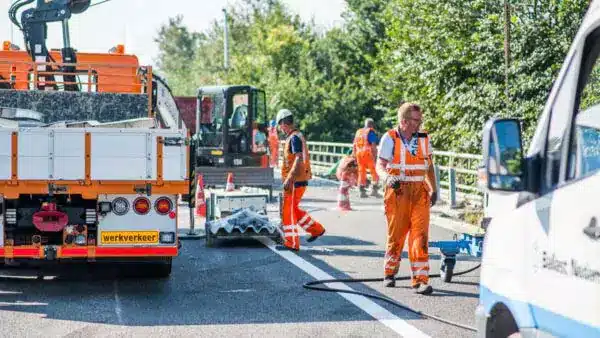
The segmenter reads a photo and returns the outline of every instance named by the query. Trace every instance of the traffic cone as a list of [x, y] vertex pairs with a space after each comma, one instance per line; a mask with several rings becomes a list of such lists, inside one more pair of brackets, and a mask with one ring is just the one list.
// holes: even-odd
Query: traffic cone
[[234, 191], [235, 187], [234, 189], [233, 177], [233, 173], [229, 172], [231, 173], [228, 173], [227, 181], [226, 185], [226, 189], [225, 190], [229, 192]]
[[349, 191], [351, 185], [348, 179], [348, 175], [344, 173], [342, 176], [342, 180], [340, 180], [340, 185], [338, 191], [338, 209], [342, 211], [351, 211], [352, 209], [350, 204], [350, 200]]
[[197, 216], [206, 217], [206, 208], [204, 188], [203, 177], [202, 175], [198, 175], [196, 182], [196, 192], [195, 215]]

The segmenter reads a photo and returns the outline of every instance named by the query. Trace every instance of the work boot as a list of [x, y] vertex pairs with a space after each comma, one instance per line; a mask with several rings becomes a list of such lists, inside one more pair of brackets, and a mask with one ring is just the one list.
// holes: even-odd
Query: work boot
[[373, 197], [380, 198], [382, 197], [379, 191], [380, 188], [378, 184], [376, 184], [372, 186], [371, 195]]
[[299, 252], [299, 247], [298, 249], [290, 247], [283, 245], [276, 245], [275, 248], [278, 251], [286, 251]]
[[424, 295], [428, 295], [432, 293], [433, 291], [433, 289], [431, 285], [424, 283], [420, 283], [416, 289], [416, 293]]
[[360, 186], [359, 189], [360, 193], [359, 197], [362, 198], [367, 198], [368, 196], [366, 192], [366, 188], [364, 186]]
[[312, 242], [316, 240], [318, 238], [324, 235], [325, 231], [325, 229], [322, 230], [324, 231], [320, 234], [316, 236], [311, 235], [307, 240], [307, 242]]
[[394, 276], [385, 276], [383, 281], [384, 287], [395, 287], [395, 280]]

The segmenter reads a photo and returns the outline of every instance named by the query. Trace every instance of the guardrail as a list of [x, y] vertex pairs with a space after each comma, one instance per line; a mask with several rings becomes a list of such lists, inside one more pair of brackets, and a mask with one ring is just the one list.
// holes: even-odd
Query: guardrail
[[[458, 153], [447, 151], [438, 151], [434, 150], [434, 159], [438, 190], [451, 207], [456, 207], [460, 201], [467, 201], [471, 204], [483, 206], [484, 193], [480, 192], [477, 186], [477, 168], [482, 159], [482, 155], [472, 154]], [[323, 142], [311, 142], [307, 142], [311, 158], [312, 169], [315, 174], [322, 177], [327, 176], [335, 180], [335, 176], [328, 175], [331, 169], [338, 161], [351, 152], [353, 144], [347, 143]], [[280, 154], [284, 153], [280, 149]]]

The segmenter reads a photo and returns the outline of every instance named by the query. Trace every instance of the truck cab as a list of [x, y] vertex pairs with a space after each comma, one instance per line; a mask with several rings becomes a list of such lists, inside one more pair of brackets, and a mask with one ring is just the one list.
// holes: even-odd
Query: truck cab
[[593, 1], [573, 42], [551, 91], [527, 151], [523, 149], [521, 123], [518, 119], [494, 118], [487, 122], [483, 135], [483, 163], [480, 177], [483, 186], [489, 196], [489, 208], [493, 209], [486, 230], [481, 270], [479, 303], [476, 312], [479, 337], [506, 337], [510, 336], [537, 337], [600, 337], [600, 209], [596, 203], [600, 189], [600, 2]]

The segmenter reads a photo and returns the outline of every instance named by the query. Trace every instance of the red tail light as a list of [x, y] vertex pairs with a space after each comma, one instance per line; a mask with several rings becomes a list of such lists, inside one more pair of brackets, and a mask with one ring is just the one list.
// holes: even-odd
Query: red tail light
[[166, 215], [172, 210], [173, 206], [171, 200], [165, 197], [160, 197], [162, 198], [157, 199], [155, 203], [155, 209], [157, 213], [162, 215]]
[[151, 206], [150, 207], [150, 202], [148, 199], [143, 197], [138, 197], [134, 202], [134, 209], [137, 214], [143, 215], [147, 214], [150, 210]]

